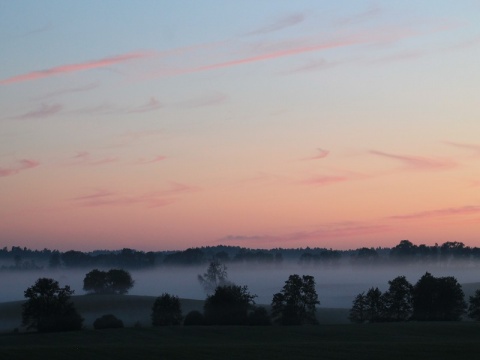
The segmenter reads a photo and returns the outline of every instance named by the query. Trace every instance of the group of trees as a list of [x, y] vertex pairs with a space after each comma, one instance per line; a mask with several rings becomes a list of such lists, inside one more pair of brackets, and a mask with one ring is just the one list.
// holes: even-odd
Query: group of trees
[[[467, 308], [462, 287], [455, 278], [450, 276], [437, 278], [426, 272], [415, 285], [410, 284], [404, 276], [400, 276], [388, 282], [389, 288], [384, 294], [377, 288], [371, 288], [366, 292], [357, 295], [353, 302], [349, 317], [351, 321], [359, 323], [368, 322], [401, 321], [413, 320], [420, 321], [459, 321]], [[480, 290], [475, 297], [470, 297], [469, 315], [480, 320]]]
[[461, 242], [454, 241], [446, 242], [440, 245], [436, 244], [432, 246], [423, 244], [417, 245], [408, 240], [401, 240], [397, 245], [391, 248], [374, 248], [362, 247], [350, 250], [336, 250], [323, 248], [265, 249], [253, 249], [222, 245], [211, 247], [191, 248], [181, 251], [169, 251], [145, 252], [126, 248], [114, 251], [102, 250], [87, 252], [72, 250], [61, 252], [57, 250], [32, 250], [15, 246], [10, 249], [6, 247], [0, 249], [0, 260], [10, 260], [12, 265], [1, 265], [0, 269], [7, 270], [26, 270], [39, 269], [43, 267], [56, 268], [62, 267], [71, 268], [117, 267], [129, 269], [151, 268], [155, 266], [186, 265], [201, 265], [206, 264], [213, 258], [224, 263], [254, 263], [275, 265], [284, 261], [298, 262], [304, 265], [312, 265], [333, 266], [344, 264], [366, 265], [385, 264], [396, 262], [407, 262], [448, 263], [460, 260], [478, 264], [480, 259], [480, 248], [467, 246]]
[[124, 294], [128, 293], [129, 289], [133, 287], [134, 283], [130, 273], [122, 269], [111, 269], [108, 271], [103, 271], [95, 269], [85, 275], [83, 289], [88, 292], [99, 294]]

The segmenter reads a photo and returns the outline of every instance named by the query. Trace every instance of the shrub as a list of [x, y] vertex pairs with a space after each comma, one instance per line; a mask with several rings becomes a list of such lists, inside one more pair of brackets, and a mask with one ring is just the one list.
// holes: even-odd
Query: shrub
[[101, 329], [122, 328], [124, 327], [123, 321], [119, 319], [112, 314], [106, 314], [108, 315], [104, 315], [101, 317], [96, 319], [93, 324], [94, 329], [98, 330]]
[[152, 325], [157, 326], [180, 325], [183, 319], [180, 302], [178, 296], [173, 296], [167, 293], [165, 293], [156, 299], [152, 308]]
[[205, 320], [203, 315], [200, 311], [193, 310], [188, 313], [185, 318], [184, 322], [184, 326], [198, 326], [203, 325], [205, 324]]

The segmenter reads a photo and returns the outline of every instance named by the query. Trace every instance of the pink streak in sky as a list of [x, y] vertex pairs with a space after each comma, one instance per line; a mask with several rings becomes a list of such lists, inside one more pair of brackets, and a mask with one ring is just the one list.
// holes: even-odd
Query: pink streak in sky
[[304, 182], [306, 184], [314, 186], [324, 186], [347, 181], [348, 179], [347, 177], [343, 176], [319, 176]]
[[420, 170], [437, 170], [448, 169], [456, 166], [456, 163], [450, 160], [446, 159], [436, 159], [428, 158], [417, 156], [413, 156], [399, 155], [387, 153], [379, 151], [372, 150], [370, 153], [378, 156], [395, 160], [402, 162], [410, 168]]
[[166, 159], [166, 157], [161, 155], [159, 155], [151, 159], [140, 159], [136, 162], [139, 164], [148, 164], [160, 162]]
[[327, 150], [321, 148], [317, 148], [318, 153], [317, 154], [317, 155], [301, 159], [304, 160], [317, 160], [326, 158], [329, 154], [330, 152]]
[[411, 220], [429, 218], [435, 217], [454, 216], [471, 215], [480, 213], [480, 206], [462, 206], [464, 207], [450, 208], [440, 209], [409, 214], [404, 215], [390, 216], [389, 218], [393, 219], [404, 220]]
[[61, 74], [69, 73], [104, 67], [110, 66], [111, 65], [128, 61], [152, 56], [152, 53], [148, 52], [133, 52], [135, 53], [130, 53], [82, 63], [63, 65], [44, 70], [36, 71], [15, 76], [6, 79], [0, 80], [0, 85], [5, 85], [20, 82], [36, 80]]
[[14, 175], [24, 170], [34, 168], [40, 165], [40, 163], [34, 160], [27, 159], [23, 159], [19, 161], [18, 161], [16, 166], [13, 166], [8, 168], [4, 168], [0, 167], [0, 177], [2, 177]]
[[45, 118], [56, 114], [62, 110], [63, 106], [59, 104], [55, 104], [51, 105], [42, 104], [39, 109], [28, 112], [21, 115], [16, 116], [9, 118], [11, 119], [22, 120], [38, 118]]

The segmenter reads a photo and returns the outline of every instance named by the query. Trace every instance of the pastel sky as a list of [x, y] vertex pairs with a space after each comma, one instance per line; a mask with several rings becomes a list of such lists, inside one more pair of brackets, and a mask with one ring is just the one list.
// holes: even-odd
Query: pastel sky
[[403, 239], [428, 244], [456, 241], [480, 247], [480, 4], [477, 0], [373, 1], [188, 0], [172, 1], [68, 1], [0, 1], [0, 245], [67, 250], [119, 249], [164, 250], [223, 244], [256, 248], [299, 247], [356, 248], [364, 246], [393, 246]]

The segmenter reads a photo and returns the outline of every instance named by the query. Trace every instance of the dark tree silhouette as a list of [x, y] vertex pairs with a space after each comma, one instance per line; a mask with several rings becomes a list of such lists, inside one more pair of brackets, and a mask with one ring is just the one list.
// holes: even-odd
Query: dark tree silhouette
[[407, 281], [405, 276], [399, 276], [388, 282], [389, 286], [389, 290], [383, 294], [383, 299], [385, 310], [385, 320], [394, 321], [406, 321], [411, 317], [413, 309], [412, 300], [412, 296], [413, 286]]
[[163, 293], [160, 297], [156, 298], [152, 308], [152, 324], [155, 326], [163, 326], [180, 325], [183, 319], [180, 301], [178, 297], [171, 295], [167, 293]]
[[79, 330], [82, 328], [83, 318], [79, 315], [70, 299], [71, 295], [75, 292], [68, 286], [61, 288], [58, 282], [52, 279], [46, 278], [39, 278], [34, 285], [28, 288], [23, 294], [27, 300], [22, 306], [22, 325], [27, 327], [27, 329], [35, 329], [40, 332], [68, 331], [73, 330]]
[[378, 287], [372, 288], [371, 287], [367, 292], [365, 296], [366, 304], [365, 310], [366, 316], [367, 321], [372, 322], [377, 322], [384, 321], [385, 317], [384, 318], [385, 306], [382, 294]]
[[413, 289], [413, 312], [412, 319], [422, 321], [455, 321], [460, 320], [465, 311], [467, 306], [464, 300], [464, 294], [460, 285], [454, 277], [446, 277], [436, 278], [427, 272], [418, 280]]
[[129, 272], [122, 269], [112, 269], [107, 272], [95, 269], [85, 275], [83, 289], [88, 292], [91, 292], [99, 294], [124, 294], [128, 293], [129, 289], [133, 287], [134, 283]]
[[207, 272], [202, 275], [198, 275], [198, 280], [204, 289], [207, 294], [213, 293], [218, 286], [223, 286], [229, 284], [227, 272], [227, 267], [219, 262], [216, 258], [210, 262], [208, 267]]
[[184, 326], [197, 326], [204, 325], [205, 323], [205, 319], [202, 313], [196, 310], [193, 310], [188, 313], [185, 317], [184, 324]]
[[265, 307], [258, 306], [260, 307], [256, 307], [249, 313], [248, 318], [248, 324], [252, 326], [266, 326], [271, 325], [271, 320], [269, 315], [268, 312]]
[[349, 316], [349, 320], [352, 322], [359, 323], [363, 323], [368, 320], [367, 319], [366, 307], [367, 307], [366, 301], [366, 297], [364, 291], [356, 296], [353, 302], [352, 308], [350, 309]]
[[248, 324], [248, 312], [254, 304], [254, 299], [257, 295], [251, 295], [248, 291], [247, 286], [225, 285], [216, 288], [214, 294], [208, 296], [204, 305], [204, 314], [206, 323], [212, 325], [244, 325]]
[[296, 274], [289, 276], [281, 292], [274, 294], [272, 301], [272, 317], [274, 322], [285, 325], [317, 324], [316, 313], [316, 305], [320, 304], [315, 288], [315, 281], [313, 276], [305, 275], [301, 277]]
[[112, 314], [106, 314], [101, 317], [96, 319], [93, 324], [94, 329], [98, 330], [103, 329], [118, 328], [122, 328], [125, 326], [124, 325], [123, 321], [119, 319]]
[[473, 319], [477, 321], [480, 321], [480, 289], [475, 292], [474, 296], [470, 296], [469, 301], [468, 316]]

